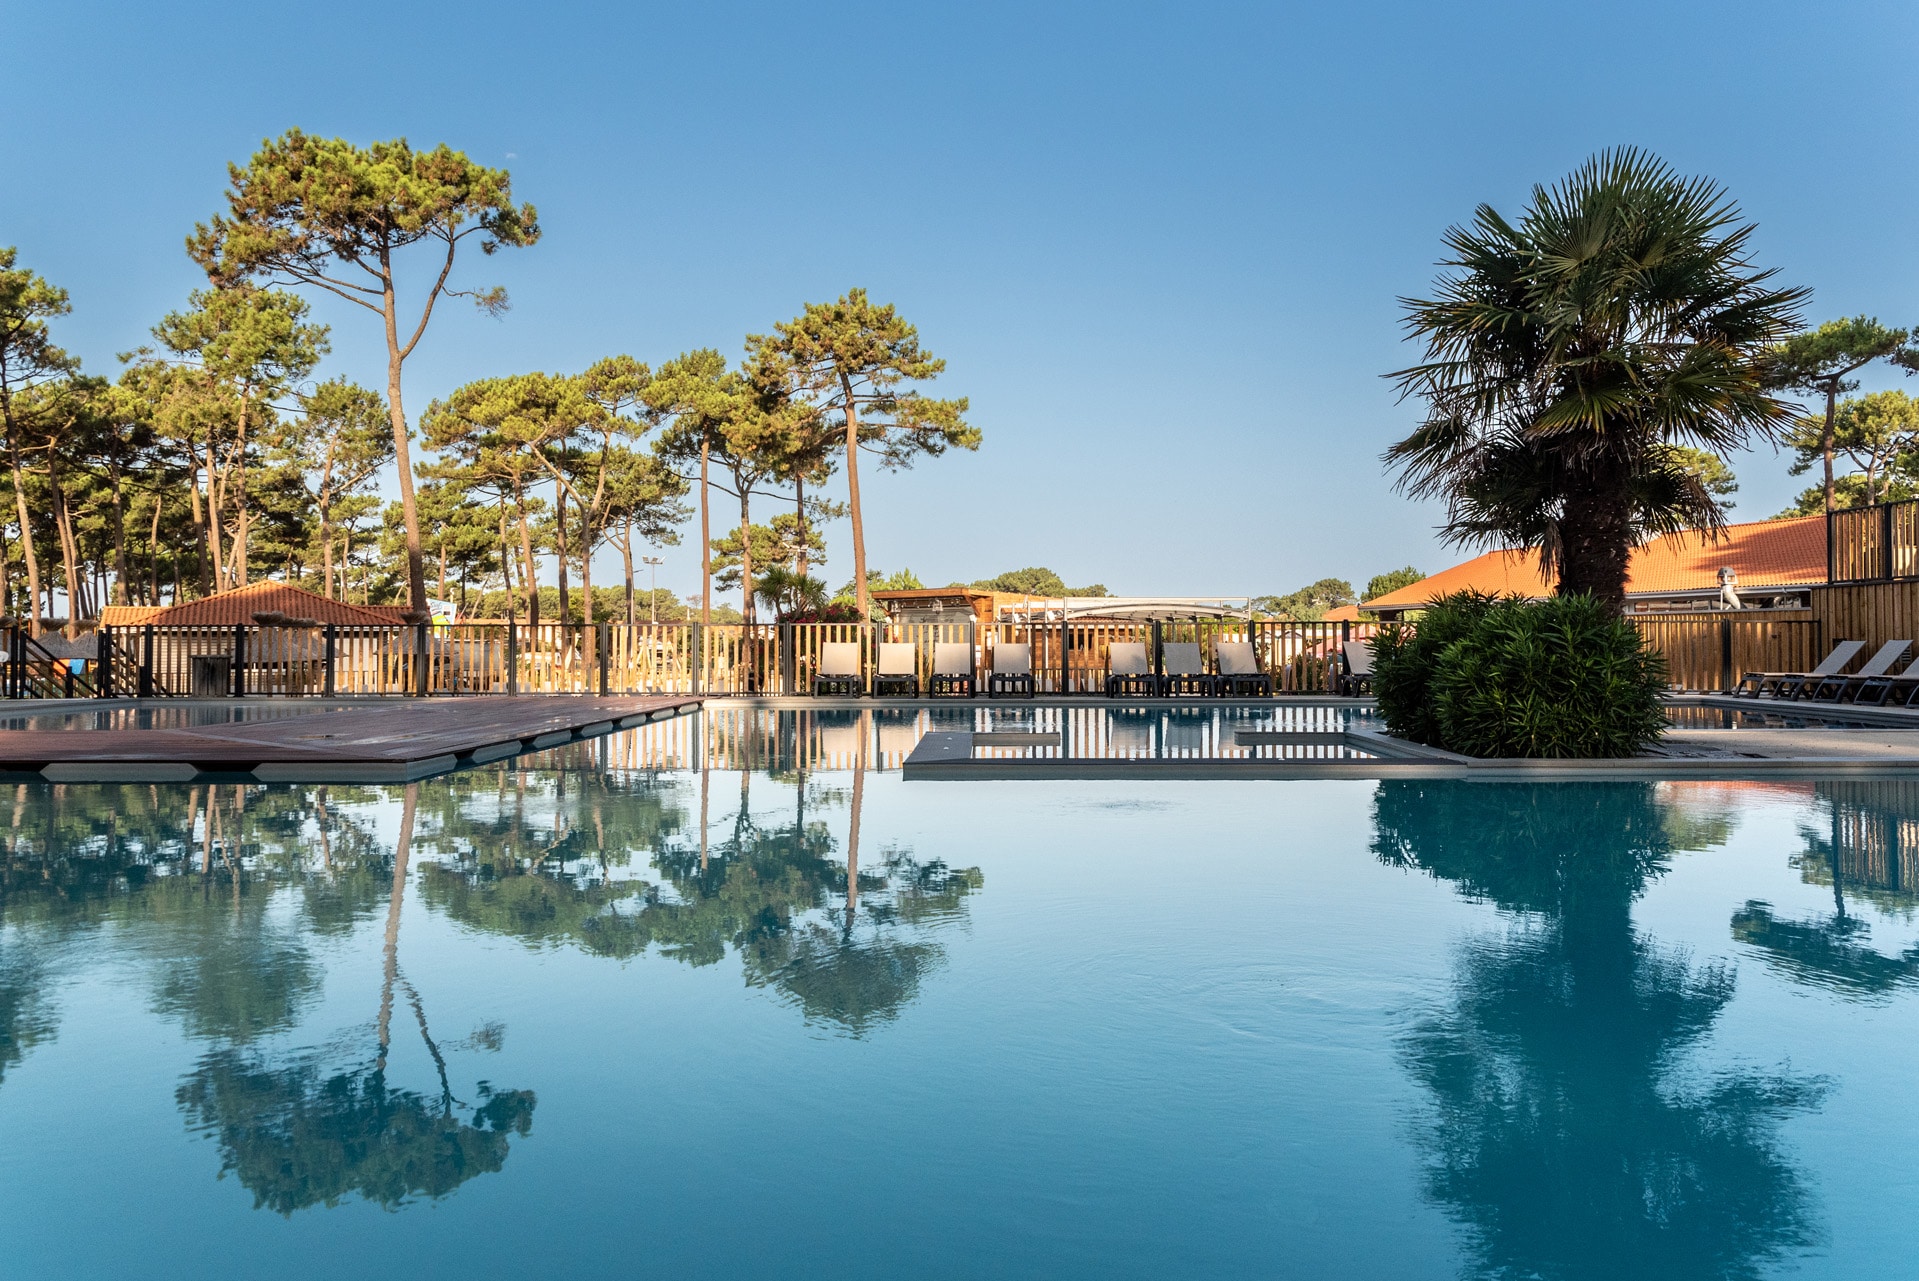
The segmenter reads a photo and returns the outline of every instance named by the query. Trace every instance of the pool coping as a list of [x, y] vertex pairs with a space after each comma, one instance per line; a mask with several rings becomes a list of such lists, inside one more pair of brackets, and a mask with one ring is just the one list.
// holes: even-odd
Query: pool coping
[[[407, 782], [698, 712], [702, 699], [676, 696], [534, 696], [480, 700], [384, 700], [342, 707], [317, 707], [300, 714], [168, 729], [21, 729], [0, 731], [0, 781], [160, 783], [249, 778], [259, 781], [303, 783], [374, 783]], [[87, 701], [91, 709], [144, 705], [134, 700]], [[321, 718], [337, 733], [318, 735], [309, 732]], [[58, 700], [52, 707], [78, 711], [73, 702]]]

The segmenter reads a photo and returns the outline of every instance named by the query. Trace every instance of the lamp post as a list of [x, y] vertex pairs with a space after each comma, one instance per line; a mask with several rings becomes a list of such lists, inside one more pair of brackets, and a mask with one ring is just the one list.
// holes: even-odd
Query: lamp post
[[650, 577], [649, 608], [651, 624], [657, 626], [657, 569], [663, 562], [662, 558], [654, 556], [644, 556], [641, 561], [649, 567]]

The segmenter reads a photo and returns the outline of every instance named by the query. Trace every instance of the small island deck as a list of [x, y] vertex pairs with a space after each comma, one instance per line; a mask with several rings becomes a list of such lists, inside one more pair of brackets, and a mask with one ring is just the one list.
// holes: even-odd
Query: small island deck
[[[385, 700], [350, 706], [330, 705], [295, 714], [175, 728], [32, 728], [0, 730], [0, 778], [36, 777], [51, 781], [167, 782], [244, 773], [266, 781], [317, 782], [401, 782], [697, 711], [702, 700], [683, 695], [605, 697], [509, 697]], [[91, 709], [70, 703], [45, 709], [46, 715], [82, 714]]]

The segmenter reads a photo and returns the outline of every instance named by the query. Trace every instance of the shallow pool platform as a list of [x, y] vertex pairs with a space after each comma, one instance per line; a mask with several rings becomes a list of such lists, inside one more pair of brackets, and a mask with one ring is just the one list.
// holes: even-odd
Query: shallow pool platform
[[0, 780], [42, 779], [58, 782], [165, 782], [242, 775], [269, 782], [364, 783], [408, 781], [698, 711], [701, 699], [682, 695], [613, 697], [528, 697], [299, 703], [223, 700], [73, 705], [40, 706], [25, 716], [25, 727], [0, 729]]

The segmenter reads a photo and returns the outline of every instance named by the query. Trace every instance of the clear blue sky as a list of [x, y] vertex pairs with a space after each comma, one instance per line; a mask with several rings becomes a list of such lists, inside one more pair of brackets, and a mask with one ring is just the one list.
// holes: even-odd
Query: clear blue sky
[[[290, 126], [365, 141], [402, 135], [506, 167], [547, 231], [538, 247], [467, 265], [466, 282], [507, 284], [514, 308], [502, 321], [449, 310], [407, 368], [410, 410], [474, 377], [537, 369], [572, 371], [616, 351], [655, 361], [700, 345], [737, 354], [743, 336], [857, 284], [898, 305], [950, 368], [938, 391], [970, 396], [983, 448], [867, 484], [870, 563], [943, 583], [1036, 562], [1128, 593], [1278, 593], [1327, 574], [1356, 580], [1410, 561], [1429, 571], [1458, 558], [1435, 542], [1436, 512], [1397, 498], [1376, 459], [1416, 418], [1378, 376], [1411, 360], [1394, 298], [1428, 288], [1442, 230], [1485, 200], [1506, 210], [1604, 145], [1635, 143], [1724, 183], [1758, 224], [1761, 260], [1816, 291], [1812, 318], [1871, 312], [1892, 323], [1919, 324], [1915, 66], [1919, 13], [1910, 3], [1121, 5], [410, 5], [342, 2], [321, 6], [10, 3], [0, 242], [74, 295], [59, 337], [100, 373], [197, 283], [181, 239], [221, 205], [226, 165]], [[1803, 484], [1767, 451], [1739, 459], [1738, 517], [1770, 516]], [[361, 314], [320, 308], [337, 329], [329, 371], [381, 384], [380, 342]], [[670, 548], [662, 585], [693, 589], [698, 548]], [[851, 575], [843, 527], [832, 532], [830, 579]]]

